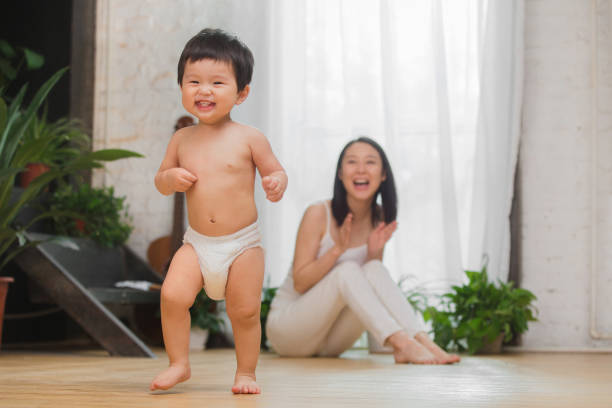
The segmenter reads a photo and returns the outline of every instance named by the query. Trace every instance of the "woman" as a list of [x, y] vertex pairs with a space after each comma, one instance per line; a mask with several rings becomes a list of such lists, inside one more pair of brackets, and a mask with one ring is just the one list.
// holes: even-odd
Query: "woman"
[[[396, 229], [397, 198], [392, 171], [383, 149], [372, 139], [361, 137], [348, 143], [341, 152], [338, 162], [332, 200], [313, 204], [306, 210], [298, 231], [292, 270], [274, 298], [267, 322], [266, 333], [271, 344], [277, 353], [286, 356], [337, 356], [352, 346], [366, 329], [382, 344], [392, 347], [395, 361], [401, 363], [437, 364], [458, 362], [460, 358], [441, 349], [421, 330], [422, 324], [382, 263], [384, 247]], [[376, 203], [380, 193], [382, 205]]]

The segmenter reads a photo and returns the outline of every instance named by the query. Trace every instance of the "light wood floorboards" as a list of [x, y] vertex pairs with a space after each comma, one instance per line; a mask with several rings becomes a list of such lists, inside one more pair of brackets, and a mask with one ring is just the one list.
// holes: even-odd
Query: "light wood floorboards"
[[191, 354], [192, 379], [167, 392], [150, 393], [147, 386], [156, 373], [167, 365], [166, 355], [157, 349], [158, 359], [109, 357], [102, 351], [63, 353], [40, 353], [9, 351], [0, 351], [0, 407], [267, 407], [581, 407], [612, 407], [612, 354], [528, 353], [508, 353], [491, 357], [464, 357], [460, 364], [448, 366], [395, 365], [390, 355], [371, 355], [361, 350], [348, 351], [339, 359], [297, 359], [281, 358], [271, 353], [262, 353], [257, 374], [264, 393], [256, 396], [233, 396], [230, 391], [235, 365], [233, 350], [211, 350]]

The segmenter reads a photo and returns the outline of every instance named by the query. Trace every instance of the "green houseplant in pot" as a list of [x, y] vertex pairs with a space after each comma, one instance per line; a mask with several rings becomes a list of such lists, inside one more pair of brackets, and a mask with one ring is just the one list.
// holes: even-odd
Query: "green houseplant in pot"
[[24, 188], [28, 186], [30, 182], [41, 174], [58, 167], [90, 149], [90, 137], [82, 129], [78, 121], [65, 118], [60, 118], [53, 122], [48, 121], [46, 107], [41, 116], [34, 116], [30, 124], [26, 129], [21, 144], [35, 146], [41, 146], [45, 148], [39, 148], [34, 152], [30, 150], [28, 154], [29, 161], [25, 166], [26, 170], [20, 173], [20, 186]]
[[[510, 342], [515, 336], [525, 332], [528, 327], [528, 322], [536, 320], [536, 309], [532, 302], [536, 300], [535, 295], [526, 289], [514, 287], [513, 282], [506, 283], [499, 281], [495, 284], [489, 281], [485, 265], [481, 271], [465, 271], [468, 280], [465, 284], [452, 286], [450, 291], [440, 296], [436, 306], [428, 305], [422, 307], [416, 306], [423, 314], [424, 320], [431, 323], [435, 342], [441, 347], [447, 350], [466, 351], [471, 354], [500, 352], [502, 344]], [[415, 300], [420, 297], [412, 293], [408, 299], [415, 306]]]
[[[143, 157], [137, 153], [119, 149], [109, 149], [92, 152], [72, 149], [63, 143], [56, 143], [48, 137], [34, 138], [25, 136], [37, 117], [39, 109], [51, 90], [68, 68], [58, 71], [40, 87], [26, 107], [24, 101], [27, 85], [22, 86], [16, 96], [8, 104], [3, 92], [4, 88], [0, 87], [0, 276], [5, 265], [26, 248], [38, 245], [38, 241], [28, 241], [25, 234], [38, 221], [58, 215], [51, 210], [44, 210], [25, 222], [18, 221], [18, 215], [26, 208], [32, 205], [52, 182], [62, 180], [68, 176], [76, 174], [84, 170], [103, 167], [103, 162], [132, 157]], [[53, 155], [63, 157], [62, 161], [53, 163], [49, 170], [32, 181], [23, 190], [15, 187], [16, 178], [34, 158]]]
[[[47, 219], [58, 214], [52, 210], [44, 210], [26, 224], [16, 224], [15, 220], [22, 209], [31, 205], [51, 183], [84, 170], [103, 167], [103, 162], [132, 157], [142, 157], [139, 153], [118, 149], [108, 149], [90, 152], [71, 149], [46, 138], [25, 138], [26, 134], [46, 96], [67, 69], [61, 69], [42, 85], [26, 108], [22, 108], [26, 88], [25, 84], [9, 105], [0, 96], [0, 270], [16, 255], [29, 246], [36, 245], [38, 242], [27, 242], [24, 232], [41, 219]], [[62, 155], [64, 160], [53, 164], [49, 171], [36, 178], [24, 189], [18, 191], [15, 186], [16, 178], [34, 158], [43, 156], [43, 151], [47, 155]]]
[[130, 219], [124, 197], [115, 196], [113, 187], [101, 188], [95, 188], [83, 183], [78, 187], [66, 185], [55, 192], [50, 201], [50, 209], [54, 212], [53, 220], [54, 230], [56, 234], [80, 237], [89, 237], [103, 246], [112, 247], [118, 246], [126, 242], [133, 228], [129, 223]]
[[224, 324], [223, 320], [216, 313], [217, 302], [209, 298], [203, 288], [198, 294], [190, 310], [191, 322], [190, 345], [190, 349], [195, 350], [203, 350], [205, 347], [209, 334], [221, 332]]

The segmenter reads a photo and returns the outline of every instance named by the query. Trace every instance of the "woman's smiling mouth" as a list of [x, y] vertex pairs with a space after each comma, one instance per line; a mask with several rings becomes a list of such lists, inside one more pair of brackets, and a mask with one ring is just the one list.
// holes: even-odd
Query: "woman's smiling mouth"
[[367, 180], [354, 180], [353, 183], [354, 187], [358, 190], [367, 190], [369, 186], [369, 181]]

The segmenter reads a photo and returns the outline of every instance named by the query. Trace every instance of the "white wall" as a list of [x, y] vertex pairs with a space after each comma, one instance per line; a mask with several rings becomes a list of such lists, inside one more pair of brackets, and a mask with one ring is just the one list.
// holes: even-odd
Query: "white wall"
[[[590, 336], [591, 270], [593, 249], [598, 259], [596, 285], [598, 323], [595, 330], [612, 334], [612, 319], [607, 301], [612, 295], [612, 265], [610, 260], [612, 208], [609, 204], [612, 191], [610, 128], [612, 116], [611, 107], [609, 54], [612, 44], [610, 40], [610, 7], [608, 0], [527, 0], [525, 11], [525, 70], [523, 118], [519, 165], [521, 256], [519, 261], [522, 285], [538, 295], [539, 322], [531, 325], [522, 342], [525, 348], [611, 348], [612, 341], [597, 341]], [[596, 178], [599, 193], [594, 196], [591, 191], [592, 183]], [[592, 203], [597, 207], [597, 222], [592, 222]], [[596, 163], [592, 150], [599, 155]]]
[[265, 96], [258, 91], [266, 88], [262, 82], [266, 80], [267, 49], [263, 45], [266, 12], [257, 0], [240, 1], [241, 10], [249, 15], [249, 22], [235, 17], [238, 2], [225, 2], [221, 0], [177, 0], [173, 1], [147, 0], [132, 1], [114, 0], [97, 0], [96, 83], [94, 125], [94, 148], [121, 148], [133, 150], [145, 155], [145, 159], [124, 160], [107, 165], [107, 171], [95, 174], [94, 185], [114, 185], [117, 195], [126, 196], [135, 228], [128, 243], [143, 259], [151, 240], [171, 233], [173, 199], [159, 194], [152, 181], [163, 157], [168, 141], [173, 133], [176, 120], [186, 113], [181, 105], [180, 92], [177, 82], [177, 63], [184, 45], [195, 34], [205, 27], [221, 28], [238, 35], [251, 48], [256, 60], [250, 97], [233, 111], [233, 118], [264, 129]]

